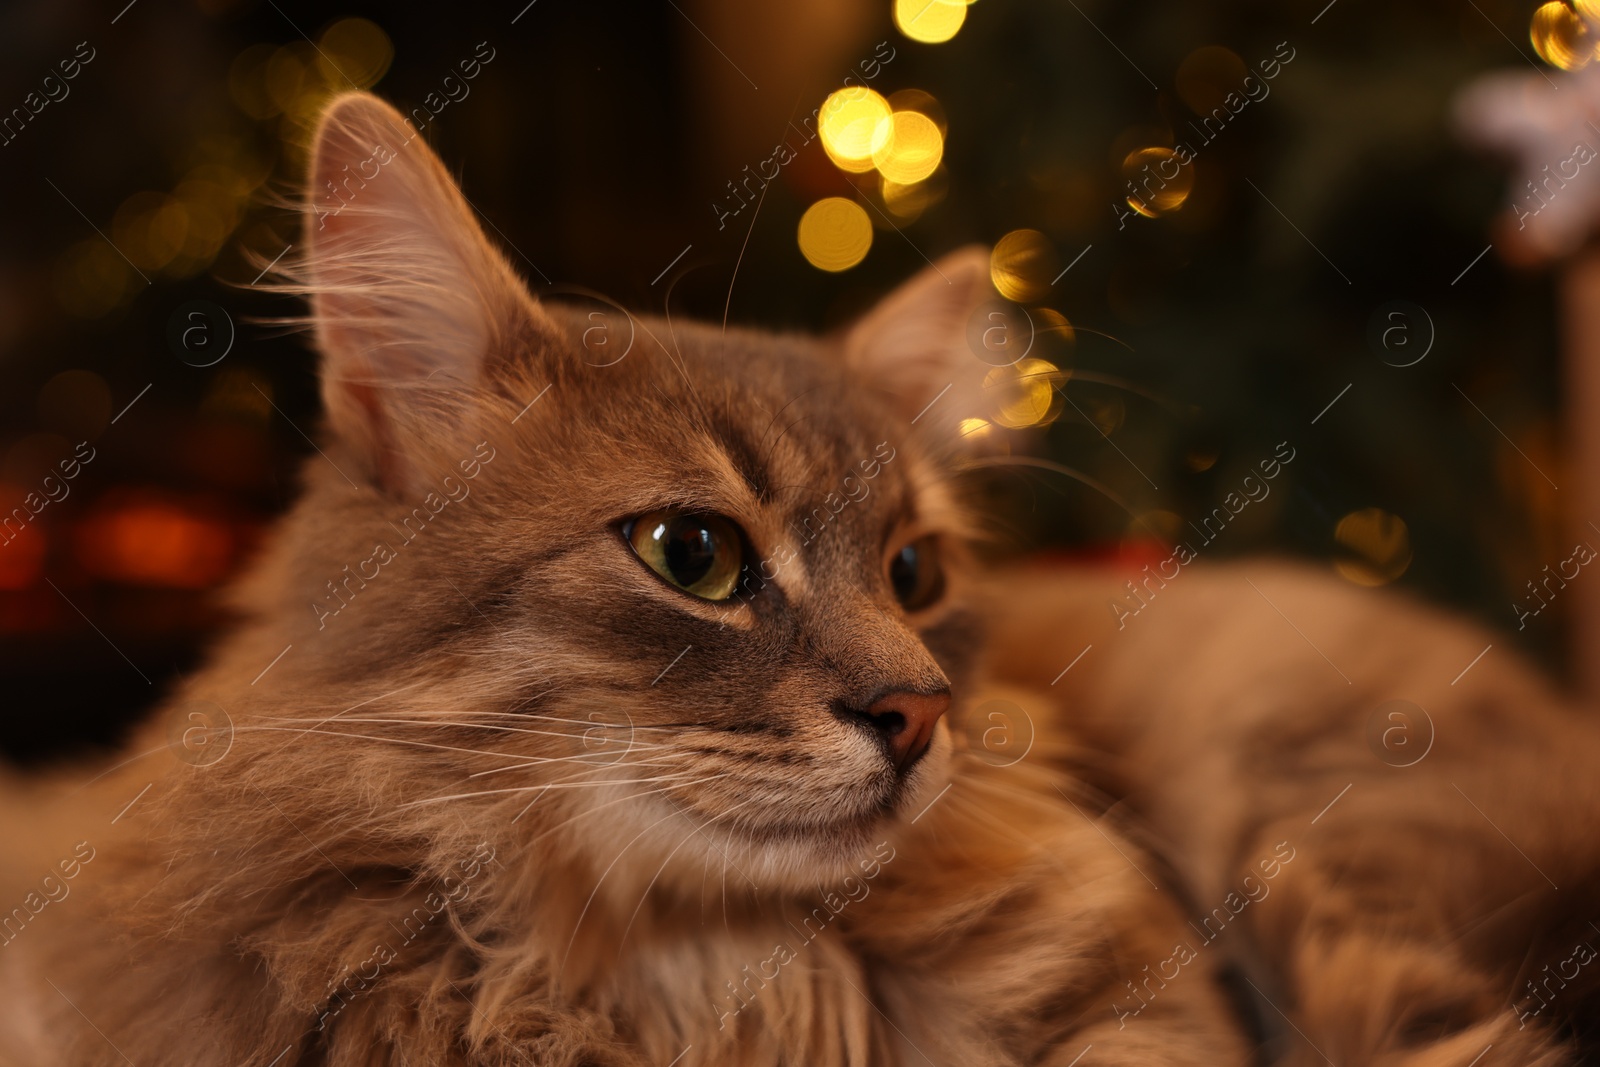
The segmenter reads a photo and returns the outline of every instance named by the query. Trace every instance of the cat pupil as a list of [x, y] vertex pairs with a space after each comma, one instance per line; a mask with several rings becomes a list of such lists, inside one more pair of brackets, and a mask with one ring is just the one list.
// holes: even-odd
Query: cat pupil
[[908, 545], [898, 552], [890, 565], [890, 579], [897, 598], [903, 602], [909, 602], [918, 591], [920, 574], [920, 558], [916, 545]]
[[665, 560], [674, 580], [685, 586], [692, 586], [706, 577], [715, 563], [716, 541], [713, 533], [703, 524], [691, 518], [681, 518], [661, 526], [655, 533], [656, 538], [662, 542]]

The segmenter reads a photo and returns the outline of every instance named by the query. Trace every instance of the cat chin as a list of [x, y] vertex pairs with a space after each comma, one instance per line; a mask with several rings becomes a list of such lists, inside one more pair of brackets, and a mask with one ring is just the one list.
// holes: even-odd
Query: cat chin
[[821, 826], [777, 826], [753, 834], [745, 832], [745, 846], [751, 859], [750, 877], [777, 890], [810, 891], [822, 883], [860, 876], [863, 863], [883, 854], [884, 848], [939, 801], [950, 783], [952, 742], [942, 723], [929, 750], [888, 798], [870, 811]]

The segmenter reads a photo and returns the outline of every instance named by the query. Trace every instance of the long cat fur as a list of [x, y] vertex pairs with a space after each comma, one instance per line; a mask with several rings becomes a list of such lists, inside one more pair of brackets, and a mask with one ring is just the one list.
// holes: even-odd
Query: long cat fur
[[[986, 691], [1044, 711], [1033, 693], [988, 689], [977, 672], [977, 580], [961, 546], [973, 530], [950, 479], [956, 432], [983, 368], [964, 351], [963, 322], [989, 291], [981, 252], [947, 257], [839, 338], [824, 341], [617, 315], [599, 336], [589, 313], [535, 302], [485, 238], [436, 157], [384, 103], [357, 93], [334, 101], [315, 135], [300, 284], [311, 298], [327, 423], [298, 500], [231, 597], [241, 621], [110, 767], [36, 786], [10, 811], [5, 907], [39, 899], [33, 886], [83, 842], [95, 857], [0, 950], [0, 1058], [21, 1065], [468, 1065], [1243, 1064], [1248, 1053], [1206, 960], [1133, 1026], [1104, 1006], [1183, 935], [1182, 914], [1131, 843], [1070, 801], [1072, 779], [1038, 762], [991, 759], [960, 719]], [[615, 528], [620, 518], [669, 505], [733, 515], [762, 555], [792, 541], [800, 550], [745, 604], [698, 603], [646, 571]], [[949, 681], [958, 699], [927, 755], [901, 779], [872, 738], [830, 710], [833, 702], [887, 686], [937, 686]], [[888, 591], [884, 553], [910, 532], [944, 537], [950, 590], [938, 606], [908, 617]], [[794, 529], [827, 508], [813, 544]], [[829, 496], [847, 474], [871, 493]], [[216, 728], [191, 747], [190, 716]]]
[[[1393, 595], [1361, 589], [1304, 567], [1267, 560], [1127, 575], [1067, 567], [1028, 567], [999, 574], [992, 589], [990, 665], [995, 675], [1051, 694], [1057, 741], [1071, 740], [1052, 760], [1102, 789], [1178, 869], [1192, 897], [1191, 940], [1239, 966], [1284, 1063], [1429, 1066], [1588, 1063], [1600, 1010], [1600, 820], [1600, 735], [1592, 710], [1563, 695], [1493, 633]], [[1285, 839], [1297, 855], [1268, 886], [1251, 867]]]

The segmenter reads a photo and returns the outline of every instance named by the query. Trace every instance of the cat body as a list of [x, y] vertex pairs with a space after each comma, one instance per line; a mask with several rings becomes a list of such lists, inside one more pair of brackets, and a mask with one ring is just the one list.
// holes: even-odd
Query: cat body
[[[598, 348], [592, 313], [535, 302], [486, 240], [440, 164], [389, 107], [358, 93], [333, 102], [316, 135], [311, 193], [340, 180], [341, 211], [306, 213], [307, 258], [296, 283], [312, 300], [329, 431], [304, 469], [304, 492], [231, 598], [241, 620], [110, 769], [56, 791], [47, 818], [13, 838], [8, 893], [86, 838], [96, 852], [71, 889], [0, 948], [0, 1059], [34, 1065], [722, 1064], [1238, 1064], [1247, 1056], [1220, 991], [1201, 972], [1132, 1025], [1103, 1006], [1182, 937], [1182, 914], [1115, 832], [1072, 803], [1070, 777], [1035, 762], [993, 758], [963, 718], [982, 691], [969, 525], [949, 477], [955, 426], [985, 369], [965, 352], [961, 322], [990, 292], [982, 253], [945, 258], [839, 339], [779, 337], [618, 314]], [[382, 155], [377, 177], [349, 179], [350, 163]]]
[[1550, 1064], [1574, 1062], [1600, 1005], [1600, 972], [1579, 964], [1600, 920], [1600, 734], [1592, 710], [1573, 704], [1494, 634], [1392, 594], [1359, 588], [1304, 566], [1262, 561], [1186, 567], [1174, 578], [1070, 567], [1027, 567], [997, 576], [993, 591], [991, 664], [996, 676], [1052, 694], [1060, 765], [1098, 786], [1178, 870], [1189, 893], [1195, 946], [1235, 961], [1254, 984], [1251, 994], [1288, 1063], [1406, 1064]]
[[316, 134], [298, 289], [311, 299], [327, 423], [300, 497], [231, 597], [240, 622], [109, 767], [4, 789], [8, 852], [0, 877], [0, 1064], [381, 1065], [1244, 1064], [1251, 1053], [1218, 975], [1229, 969], [1287, 1063], [1413, 1067], [1572, 1064], [1599, 970], [1586, 954], [1600, 742], [1591, 719], [1474, 627], [1289, 566], [1196, 564], [1160, 580], [1062, 568], [981, 574], [967, 548], [979, 532], [956, 486], [988, 367], [965, 349], [967, 321], [993, 295], [981, 250], [944, 257], [836, 338], [777, 336], [535, 301], [486, 239], [440, 163], [385, 104], [356, 93], [333, 102]]

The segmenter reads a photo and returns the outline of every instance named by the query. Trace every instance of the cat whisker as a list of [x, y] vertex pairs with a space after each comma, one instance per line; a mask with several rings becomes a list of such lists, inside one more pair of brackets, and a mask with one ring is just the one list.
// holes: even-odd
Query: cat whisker
[[310, 729], [299, 731], [289, 730], [285, 728], [268, 726], [245, 726], [236, 728], [236, 733], [251, 732], [286, 732], [300, 734], [312, 733], [320, 736], [371, 741], [389, 744], [408, 745], [442, 751], [458, 752], [473, 755], [500, 758], [504, 758], [506, 753], [399, 738], [339, 731]]
[[[423, 684], [423, 680], [419, 680], [400, 686], [386, 693], [376, 694], [357, 703], [320, 721], [317, 725], [322, 725], [375, 701], [389, 698]], [[280, 752], [294, 742], [294, 738], [289, 738], [279, 750]]]
[[[311, 732], [326, 736], [334, 736], [401, 744], [427, 745], [432, 747], [449, 748], [428, 742], [413, 741], [401, 738], [384, 735], [373, 735], [348, 731], [313, 730]], [[523, 730], [515, 732], [536, 736], [556, 738], [569, 741], [583, 741], [582, 735], [550, 731], [534, 731]], [[498, 752], [461, 748], [455, 750], [502, 757], [514, 756], [514, 753]], [[278, 729], [277, 727], [248, 726], [238, 728], [240, 731]], [[651, 748], [659, 748], [663, 746], [636, 742], [628, 747]], [[530, 755], [529, 759], [544, 758]], [[270, 720], [266, 721], [297, 721], [295, 720]], [[343, 720], [356, 722], [361, 720]]]
[[754, 802], [756, 798], [752, 797], [729, 809], [714, 816], [706, 823], [694, 827], [666, 856], [641, 894], [640, 899], [632, 913], [619, 940], [617, 958], [620, 963], [628, 937], [640, 911], [654, 886], [667, 866], [683, 845], [696, 836], [701, 834], [706, 826], [730, 815]]
[[[608, 808], [630, 801], [666, 793], [675, 788], [679, 788], [679, 783], [671, 783], [664, 787], [627, 794], [585, 809], [540, 833], [529, 841], [530, 845], [543, 840], [585, 817], [599, 813]], [[714, 775], [702, 781], [715, 781], [727, 775]]]
[[577, 919], [571, 937], [564, 953], [558, 974], [563, 974], [582, 924], [588, 913], [603, 883], [629, 849], [643, 837], [662, 823], [676, 817], [687, 817], [680, 809], [673, 809], [661, 818], [647, 826], [625, 844], [602, 873], [597, 881]]
[[488, 796], [560, 789], [591, 789], [620, 784], [638, 784], [662, 782], [671, 782], [676, 785], [698, 784], [693, 780], [685, 780], [680, 776], [667, 775], [640, 779], [629, 779], [624, 782], [609, 780], [586, 782], [566, 782], [502, 788], [461, 793], [427, 798], [398, 805], [397, 810], [404, 810], [457, 800]]
[[1033, 468], [1063, 475], [1084, 484], [1102, 495], [1126, 512], [1130, 517], [1139, 518], [1139, 514], [1126, 500], [1099, 481], [1068, 466], [1039, 458], [1023, 456], [988, 456], [969, 459], [962, 465], [961, 472], [979, 469], [1012, 467]]
[[[377, 718], [343, 718], [342, 722], [369, 724], [386, 724], [433, 727], [445, 727], [486, 730], [527, 735], [575, 739], [583, 735], [553, 731], [541, 731], [495, 724], [449, 720]], [[600, 729], [623, 729], [605, 724], [589, 722], [576, 724], [585, 725], [589, 730]], [[301, 722], [310, 720], [274, 717], [269, 717], [264, 721], [281, 722]], [[664, 746], [648, 742], [630, 742], [630, 746], [659, 748]]]
[[[1074, 325], [1071, 329], [1076, 333], [1082, 333], [1100, 337], [1106, 339], [1123, 347], [1131, 353], [1137, 352], [1133, 346], [1111, 334], [1096, 329]], [[1059, 328], [1054, 329], [1059, 332]], [[1047, 330], [1042, 332], [1052, 332]]]
[[1193, 405], [1186, 409], [1178, 403], [1124, 377], [1097, 372], [1074, 369], [1070, 371], [1069, 381], [1083, 381], [1119, 389], [1149, 400], [1176, 415], [1185, 415], [1200, 410]]
[[586, 765], [595, 770], [616, 766], [626, 766], [632, 768], [640, 768], [656, 766], [670, 766], [673, 761], [665, 758], [631, 761], [612, 759], [597, 762], [581, 756], [572, 757], [531, 757], [513, 764], [472, 773], [466, 777], [472, 779], [534, 767], [560, 763]]

